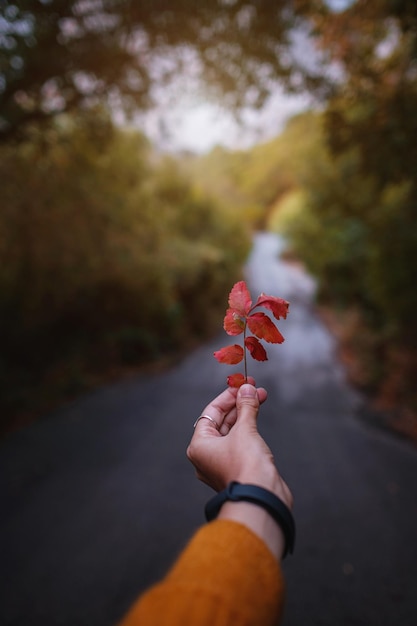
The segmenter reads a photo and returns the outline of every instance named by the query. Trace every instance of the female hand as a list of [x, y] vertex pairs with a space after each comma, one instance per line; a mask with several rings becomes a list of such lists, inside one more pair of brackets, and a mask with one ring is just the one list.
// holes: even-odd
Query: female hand
[[187, 456], [196, 468], [198, 478], [217, 491], [224, 489], [230, 481], [254, 484], [265, 488], [273, 492], [291, 508], [293, 499], [290, 491], [277, 470], [271, 450], [257, 430], [257, 418], [260, 404], [267, 399], [267, 391], [262, 388], [257, 389], [251, 384], [244, 384], [238, 389], [228, 388], [218, 396], [204, 409], [203, 414], [210, 416], [216, 423], [204, 418], [198, 420], [193, 437], [187, 450]]

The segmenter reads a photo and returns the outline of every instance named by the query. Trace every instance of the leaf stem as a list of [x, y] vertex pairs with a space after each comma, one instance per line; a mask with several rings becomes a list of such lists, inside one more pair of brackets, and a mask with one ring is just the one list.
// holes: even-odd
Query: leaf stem
[[244, 359], [244, 373], [245, 381], [247, 384], [247, 360], [246, 341], [246, 327], [247, 329], [246, 319], [244, 324], [243, 339]]

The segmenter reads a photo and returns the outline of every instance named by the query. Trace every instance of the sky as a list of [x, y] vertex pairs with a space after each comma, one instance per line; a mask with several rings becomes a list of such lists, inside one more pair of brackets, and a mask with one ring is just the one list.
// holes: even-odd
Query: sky
[[279, 135], [290, 117], [308, 108], [311, 104], [307, 96], [289, 96], [278, 90], [269, 99], [264, 107], [260, 111], [249, 110], [243, 111], [241, 124], [236, 120], [231, 112], [218, 105], [203, 100], [194, 95], [185, 93], [172, 101], [165, 104], [161, 102], [159, 107], [142, 116], [138, 123], [148, 136], [160, 149], [173, 152], [184, 150], [200, 153], [207, 152], [217, 145], [232, 149], [243, 149]]

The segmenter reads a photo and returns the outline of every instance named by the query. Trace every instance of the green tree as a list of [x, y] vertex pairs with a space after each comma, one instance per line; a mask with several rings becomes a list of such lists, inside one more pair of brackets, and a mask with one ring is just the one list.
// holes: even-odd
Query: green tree
[[[332, 154], [341, 155], [354, 151], [357, 158], [356, 168], [363, 180], [371, 180], [373, 191], [372, 201], [351, 203], [345, 206], [339, 202], [339, 215], [344, 219], [354, 219], [361, 222], [368, 251], [368, 263], [364, 267], [367, 296], [397, 338], [417, 346], [417, 333], [413, 322], [417, 299], [413, 284], [417, 269], [417, 242], [414, 225], [417, 217], [417, 148], [416, 144], [417, 124], [415, 113], [417, 106], [417, 84], [415, 73], [417, 58], [417, 4], [406, 0], [369, 2], [358, 0], [350, 8], [327, 21], [319, 23], [322, 45], [326, 46], [331, 59], [340, 65], [342, 79], [330, 101], [326, 113], [327, 138]], [[359, 183], [355, 190], [358, 195], [362, 194], [363, 185]], [[354, 209], [357, 204], [363, 205], [360, 214]]]
[[230, 285], [240, 277], [241, 266], [249, 248], [249, 234], [238, 217], [196, 191], [172, 160], [161, 161], [141, 134], [115, 129], [106, 113], [97, 110], [77, 115], [61, 115], [42, 128], [33, 128], [25, 141], [0, 146], [0, 185], [2, 189], [2, 210], [0, 214], [0, 375], [1, 414], [5, 420], [26, 406], [39, 406], [39, 395], [71, 390], [71, 386], [101, 375], [107, 368], [142, 364], [183, 349], [217, 329]]

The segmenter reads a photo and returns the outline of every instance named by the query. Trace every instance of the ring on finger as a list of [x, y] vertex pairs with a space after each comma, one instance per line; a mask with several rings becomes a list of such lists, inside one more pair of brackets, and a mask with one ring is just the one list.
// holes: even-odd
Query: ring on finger
[[198, 417], [193, 426], [195, 430], [195, 428], [199, 420], [203, 418], [210, 420], [214, 425], [217, 431], [218, 429], [219, 431], [219, 427], [217, 423], [211, 416], [204, 414]]

